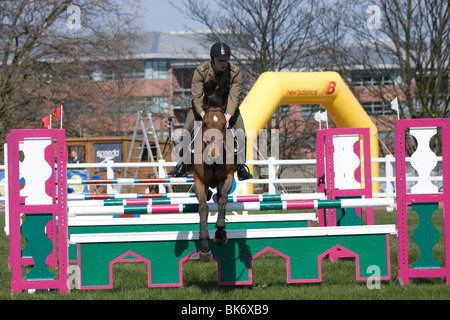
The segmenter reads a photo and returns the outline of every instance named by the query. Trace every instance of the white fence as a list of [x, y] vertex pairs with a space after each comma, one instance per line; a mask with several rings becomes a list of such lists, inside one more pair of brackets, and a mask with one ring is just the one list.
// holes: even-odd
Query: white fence
[[[254, 185], [254, 193], [266, 193], [271, 194], [295, 192], [296, 193], [302, 192], [309, 193], [316, 191], [317, 180], [316, 159], [300, 160], [278, 160], [274, 158], [270, 158], [267, 160], [257, 160], [247, 161], [247, 165], [253, 165], [255, 170], [259, 170], [259, 177], [254, 179], [240, 182], [243, 191], [247, 190], [246, 187], [249, 183]], [[395, 197], [395, 158], [389, 155], [383, 158], [372, 158], [373, 162], [379, 163], [379, 177], [372, 177], [372, 180], [379, 183], [379, 192], [373, 194], [374, 197]], [[136, 163], [116, 163], [112, 162], [104, 163], [93, 163], [71, 164], [66, 165], [68, 169], [106, 168], [107, 174], [107, 179], [114, 179], [114, 173], [113, 168], [138, 167], [157, 167], [161, 177], [164, 177], [166, 167], [174, 167], [177, 163], [160, 160], [159, 162], [153, 163], [146, 162]], [[438, 157], [438, 164], [431, 173], [432, 180], [441, 190], [442, 186], [442, 157]], [[408, 186], [411, 187], [418, 180], [416, 172], [409, 164], [411, 158], [406, 158], [407, 166], [406, 170]], [[0, 182], [0, 201], [5, 200], [5, 180]], [[118, 186], [107, 185], [107, 193], [118, 193]], [[159, 192], [166, 192], [164, 184], [159, 184]], [[5, 165], [0, 165], [0, 172], [5, 171]]]
[[[297, 193], [302, 192], [311, 193], [316, 191], [317, 180], [316, 176], [317, 172], [315, 159], [305, 160], [276, 160], [274, 157], [267, 160], [258, 160], [248, 161], [247, 164], [259, 169], [262, 173], [258, 179], [253, 179], [240, 182], [237, 189], [246, 194], [248, 184], [254, 184], [253, 192], [257, 194], [270, 193], [268, 194], [287, 193], [290, 191]], [[372, 180], [379, 183], [379, 192], [373, 193], [373, 197], [395, 197], [395, 159], [391, 155], [384, 158], [373, 158], [372, 161], [379, 163], [379, 177], [373, 177]], [[157, 167], [161, 177], [164, 177], [166, 167], [174, 167], [177, 163], [160, 160], [158, 163], [98, 163], [68, 164], [67, 169], [106, 168], [107, 174], [107, 179], [114, 179], [114, 174], [113, 168], [140, 167]], [[443, 183], [442, 174], [442, 157], [438, 157], [438, 164], [430, 174], [432, 182], [437, 185], [441, 192]], [[416, 172], [410, 165], [410, 158], [406, 158], [407, 185], [407, 189], [412, 187], [418, 179]], [[6, 187], [6, 179], [0, 179], [0, 208], [5, 205]], [[107, 193], [120, 193], [120, 186], [114, 185], [107, 185]], [[5, 213], [5, 233], [9, 235], [8, 216]], [[167, 191], [164, 184], [158, 184], [159, 192], [163, 193]], [[5, 172], [5, 165], [0, 165], [0, 172]], [[9, 211], [6, 205], [5, 212]], [[285, 170], [289, 167], [292, 170]], [[279, 178], [281, 172], [283, 172]]]

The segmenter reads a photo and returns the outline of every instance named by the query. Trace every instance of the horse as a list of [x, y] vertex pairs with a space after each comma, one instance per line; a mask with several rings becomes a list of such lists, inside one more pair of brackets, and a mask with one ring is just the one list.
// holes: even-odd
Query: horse
[[[201, 130], [202, 134], [202, 157], [201, 161], [193, 161], [191, 166], [194, 174], [194, 189], [199, 205], [200, 228], [199, 237], [201, 244], [199, 251], [199, 259], [206, 262], [212, 260], [212, 255], [211, 250], [208, 244], [209, 238], [207, 221], [208, 222], [209, 209], [207, 201], [211, 194], [209, 188], [213, 188], [217, 187], [218, 191], [213, 200], [218, 203], [218, 211], [214, 241], [218, 245], [222, 246], [226, 244], [228, 239], [225, 229], [226, 225], [225, 219], [228, 194], [231, 189], [234, 178], [234, 173], [236, 169], [236, 158], [234, 152], [234, 142], [231, 146], [226, 144], [227, 123], [225, 115], [226, 103], [218, 99], [214, 96], [208, 97], [205, 94], [204, 105], [205, 113], [202, 120], [202, 127], [196, 130]], [[228, 152], [231, 152], [233, 161], [230, 161], [229, 153], [227, 154], [226, 161], [224, 155]]]

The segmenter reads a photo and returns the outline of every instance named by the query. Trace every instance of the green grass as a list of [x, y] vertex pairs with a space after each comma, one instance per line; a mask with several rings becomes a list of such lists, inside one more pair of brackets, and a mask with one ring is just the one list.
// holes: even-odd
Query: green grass
[[[186, 261], [183, 265], [183, 286], [175, 288], [147, 288], [147, 266], [143, 263], [121, 263], [114, 265], [114, 289], [102, 290], [73, 290], [67, 295], [60, 295], [58, 291], [30, 294], [26, 292], [17, 295], [11, 294], [10, 287], [12, 276], [7, 263], [9, 252], [8, 238], [4, 235], [4, 214], [0, 212], [0, 300], [186, 300], [327, 300], [418, 300], [450, 300], [450, 289], [445, 283], [444, 278], [432, 278], [410, 279], [410, 284], [402, 287], [396, 284], [397, 272], [397, 236], [390, 235], [391, 262], [391, 281], [381, 281], [381, 288], [370, 290], [364, 281], [360, 282], [356, 281], [355, 259], [341, 259], [337, 262], [322, 260], [322, 282], [309, 284], [286, 284], [286, 260], [271, 252], [267, 252], [253, 261], [253, 286], [217, 286], [217, 277], [216, 262]], [[396, 212], [375, 211], [375, 224], [389, 224], [396, 223]], [[434, 255], [444, 266], [444, 256], [443, 235], [434, 249]], [[442, 209], [433, 214], [433, 220], [442, 235], [443, 232]], [[417, 246], [410, 245], [410, 264], [421, 255]], [[409, 223], [411, 228], [418, 224], [417, 214], [410, 212]]]

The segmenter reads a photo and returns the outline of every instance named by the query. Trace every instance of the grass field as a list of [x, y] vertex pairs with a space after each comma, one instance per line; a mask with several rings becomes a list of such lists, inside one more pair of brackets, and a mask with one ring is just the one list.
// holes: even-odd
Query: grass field
[[[183, 286], [176, 288], [147, 288], [147, 272], [145, 263], [120, 263], [114, 265], [114, 289], [104, 290], [73, 290], [67, 295], [60, 295], [58, 291], [31, 294], [24, 292], [14, 296], [9, 289], [12, 277], [7, 261], [9, 250], [8, 238], [4, 235], [4, 213], [0, 211], [0, 300], [185, 300], [343, 300], [450, 300], [450, 287], [445, 284], [444, 278], [410, 279], [410, 285], [401, 287], [396, 284], [397, 272], [397, 236], [390, 235], [391, 263], [392, 280], [382, 281], [380, 289], [369, 289], [366, 282], [356, 282], [355, 259], [341, 259], [337, 262], [322, 261], [322, 282], [313, 284], [286, 284], [286, 260], [270, 252], [264, 254], [253, 261], [253, 286], [217, 286], [216, 262], [186, 261], [183, 265]], [[434, 256], [444, 265], [443, 228], [442, 209], [433, 214], [433, 220], [441, 234], [441, 238], [434, 248]], [[396, 224], [396, 212], [375, 211], [375, 224]], [[418, 246], [413, 245], [410, 248], [410, 264], [420, 255]], [[411, 228], [418, 224], [417, 213], [410, 212], [408, 220]]]

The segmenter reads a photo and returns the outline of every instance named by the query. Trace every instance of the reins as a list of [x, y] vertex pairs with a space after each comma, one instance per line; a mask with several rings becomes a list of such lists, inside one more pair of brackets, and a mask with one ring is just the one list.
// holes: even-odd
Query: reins
[[[194, 128], [195, 131], [191, 142], [188, 147], [188, 151], [191, 153], [195, 152], [194, 151], [193, 145], [197, 137], [201, 130], [205, 127], [205, 123], [202, 118], [202, 126], [197, 126], [197, 129]], [[210, 108], [206, 110], [205, 109], [205, 114], [212, 111], [217, 112], [221, 111], [224, 115], [226, 114], [225, 110], [224, 110], [220, 108]], [[234, 133], [233, 131], [233, 135], [234, 137]], [[222, 140], [223, 142], [223, 139]], [[225, 148], [225, 145], [224, 146]]]

